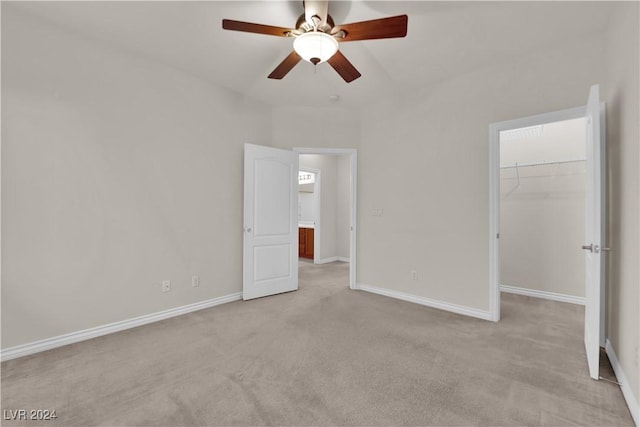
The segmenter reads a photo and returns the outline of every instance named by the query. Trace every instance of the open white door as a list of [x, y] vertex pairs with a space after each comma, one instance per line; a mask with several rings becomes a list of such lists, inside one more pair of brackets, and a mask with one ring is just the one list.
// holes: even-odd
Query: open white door
[[594, 379], [599, 379], [599, 365], [601, 314], [602, 257], [604, 233], [602, 222], [603, 191], [602, 184], [603, 168], [601, 163], [604, 153], [603, 141], [600, 131], [600, 113], [599, 84], [591, 87], [586, 109], [586, 190], [585, 245], [582, 247], [585, 251], [585, 304], [584, 339], [590, 377]]
[[245, 144], [244, 161], [244, 237], [243, 260], [243, 299], [246, 300], [296, 290], [298, 286], [298, 245], [297, 212], [298, 182], [298, 153], [290, 151], [249, 144]]

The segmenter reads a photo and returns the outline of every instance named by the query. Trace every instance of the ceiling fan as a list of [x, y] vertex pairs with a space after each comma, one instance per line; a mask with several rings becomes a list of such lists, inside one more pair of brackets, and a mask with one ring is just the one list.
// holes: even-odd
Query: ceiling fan
[[328, 11], [328, 0], [304, 0], [303, 4], [304, 12], [298, 19], [294, 28], [288, 28], [224, 19], [222, 23], [222, 29], [283, 37], [294, 38], [293, 46], [294, 50], [269, 74], [268, 78], [275, 79], [282, 79], [299, 61], [303, 59], [315, 65], [327, 61], [341, 77], [348, 83], [362, 76], [358, 71], [339, 50], [338, 42], [391, 38], [397, 38], [406, 36], [408, 19], [407, 15], [402, 15], [341, 25], [336, 25]]

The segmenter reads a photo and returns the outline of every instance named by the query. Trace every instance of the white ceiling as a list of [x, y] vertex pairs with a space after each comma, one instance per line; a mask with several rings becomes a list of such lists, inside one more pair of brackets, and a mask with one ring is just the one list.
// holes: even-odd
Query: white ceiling
[[382, 97], [397, 96], [488, 64], [504, 62], [520, 54], [548, 47], [567, 39], [574, 39], [603, 30], [607, 24], [611, 2], [520, 2], [342, 1], [330, 1], [329, 12], [337, 23], [346, 23], [404, 14], [409, 16], [407, 38], [343, 43], [339, 48], [363, 75], [351, 84], [345, 83], [328, 64], [320, 64], [315, 70], [313, 65], [301, 61], [281, 82], [266, 77], [292, 49], [292, 39], [221, 30], [221, 20], [225, 18], [293, 28], [298, 16], [303, 12], [302, 1], [169, 1], [109, 2], [79, 1], [11, 2], [11, 6], [110, 45], [187, 72], [233, 90], [278, 106], [289, 105], [321, 106], [330, 104], [329, 95], [339, 95], [342, 107], [359, 107]]

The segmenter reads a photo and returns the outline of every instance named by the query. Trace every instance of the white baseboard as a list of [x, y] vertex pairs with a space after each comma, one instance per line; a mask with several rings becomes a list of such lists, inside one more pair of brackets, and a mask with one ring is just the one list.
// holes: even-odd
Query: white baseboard
[[338, 261], [341, 262], [350, 262], [350, 259], [345, 257], [335, 256], [334, 257], [324, 258], [313, 262], [318, 265], [320, 264], [324, 264]]
[[623, 371], [612, 345], [607, 337], [605, 344], [605, 349], [617, 379], [620, 384], [620, 387], [626, 402], [636, 426], [640, 426], [640, 409], [638, 401], [635, 396], [626, 376]]
[[575, 304], [580, 305], [585, 305], [585, 297], [580, 297], [550, 292], [523, 288], [506, 285], [500, 285], [500, 291], [502, 292], [516, 294], [562, 302]]
[[357, 289], [377, 294], [410, 302], [463, 315], [479, 318], [485, 320], [492, 320], [490, 312], [469, 307], [423, 297], [383, 288], [382, 288], [359, 283], [356, 286]]
[[313, 262], [316, 264], [324, 264], [333, 262], [338, 261], [338, 257], [330, 257], [328, 258], [319, 259], [316, 261]]
[[40, 352], [78, 342], [136, 327], [173, 317], [204, 309], [242, 299], [242, 292], [232, 294], [195, 303], [162, 311], [92, 328], [45, 339], [0, 350], [0, 360], [4, 361]]

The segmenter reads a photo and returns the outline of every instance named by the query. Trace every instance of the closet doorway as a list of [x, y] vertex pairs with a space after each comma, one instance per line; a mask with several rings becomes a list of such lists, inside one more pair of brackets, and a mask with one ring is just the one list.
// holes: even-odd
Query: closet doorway
[[[579, 151], [571, 150], [550, 157], [530, 154], [528, 158], [520, 157], [522, 164], [517, 167], [513, 157], [510, 164], [501, 160], [501, 144], [509, 145], [509, 141], [542, 134], [544, 127], [553, 127], [554, 123], [582, 119], [584, 124], [584, 209], [582, 215], [576, 213], [573, 218], [578, 221], [584, 218], [584, 234], [581, 242], [576, 242], [567, 250], [573, 253], [582, 253], [584, 270], [584, 341], [590, 378], [599, 379], [599, 361], [600, 351], [605, 341], [605, 312], [606, 255], [610, 249], [606, 247], [606, 178], [605, 121], [605, 106], [599, 101], [599, 85], [594, 85], [590, 88], [586, 106], [491, 124], [489, 153], [490, 203], [489, 246], [490, 306], [491, 320], [500, 321], [501, 285], [512, 286], [507, 290], [523, 292], [521, 287], [502, 282], [501, 253], [506, 250], [502, 246], [504, 237], [501, 220], [502, 196], [507, 197], [522, 189], [525, 177], [530, 188], [529, 198], [549, 197], [551, 191], [542, 191], [530, 183], [536, 176], [521, 176], [524, 167], [539, 168], [538, 184], [547, 179], [559, 179], [566, 182], [573, 175], [579, 176], [581, 172]], [[536, 262], [534, 258], [553, 250], [553, 232], [546, 231], [547, 240], [542, 239], [544, 245], [528, 256], [517, 258], [519, 263]], [[546, 290], [528, 289], [536, 295], [552, 299], [564, 294]], [[511, 186], [501, 189], [502, 182], [507, 168], [511, 168]], [[568, 192], [577, 190], [576, 184], [564, 182], [566, 194], [555, 194], [557, 198], [566, 197]], [[568, 165], [562, 177], [550, 173], [549, 168], [558, 168], [562, 165]], [[536, 222], [545, 222], [536, 216], [522, 226], [528, 227]], [[529, 243], [516, 240], [515, 246]], [[556, 210], [555, 219], [561, 216]]]
[[584, 244], [585, 218], [586, 154], [585, 117], [572, 119], [507, 130], [500, 132], [500, 291], [584, 305], [585, 288], [584, 252], [579, 248]]

